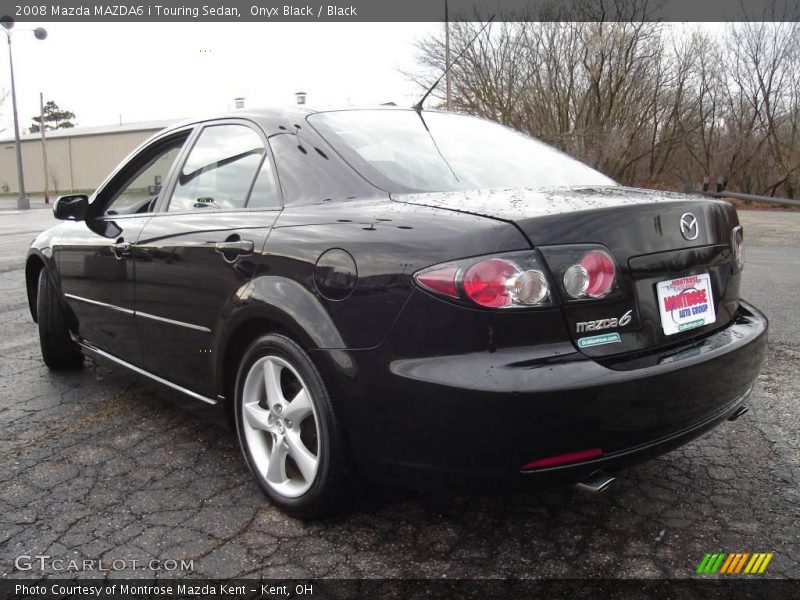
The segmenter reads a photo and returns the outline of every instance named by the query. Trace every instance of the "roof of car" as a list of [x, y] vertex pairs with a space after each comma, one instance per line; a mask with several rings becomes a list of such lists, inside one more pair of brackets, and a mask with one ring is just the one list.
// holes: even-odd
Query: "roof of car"
[[[158, 120], [98, 126], [81, 126], [67, 129], [49, 130], [45, 133], [48, 139], [54, 139], [64, 137], [76, 137], [128, 132], [170, 130], [207, 121], [230, 118], [243, 118], [262, 123], [286, 123], [293, 125], [302, 120], [310, 114], [321, 112], [356, 111], [367, 110], [412, 110], [408, 107], [385, 105], [374, 105], [370, 106], [346, 107], [338, 107], [319, 109], [295, 106], [283, 108], [271, 107], [242, 109], [200, 117], [177, 119]], [[42, 137], [40, 133], [29, 133], [21, 136], [21, 141], [38, 140]], [[13, 142], [13, 137], [7, 137], [0, 138], [0, 144]], [[439, 112], [434, 109], [424, 112]]]
[[[378, 105], [376, 106], [367, 106], [315, 109], [307, 107], [271, 108], [248, 108], [211, 115], [204, 117], [189, 119], [177, 123], [172, 127], [177, 128], [213, 120], [243, 118], [258, 122], [283, 123], [287, 129], [297, 124], [311, 114], [326, 112], [377, 110], [412, 110], [412, 107], [401, 107], [389, 105]], [[438, 112], [433, 109], [425, 112]]]

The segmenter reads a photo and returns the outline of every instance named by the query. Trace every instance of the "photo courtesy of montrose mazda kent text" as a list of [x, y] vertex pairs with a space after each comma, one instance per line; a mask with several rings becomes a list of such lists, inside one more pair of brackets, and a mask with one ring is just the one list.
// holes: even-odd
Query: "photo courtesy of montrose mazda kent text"
[[744, 260], [742, 228], [732, 205], [698, 196], [628, 188], [537, 140], [486, 120], [446, 112], [392, 108], [315, 112], [296, 110], [253, 110], [176, 125], [155, 135], [130, 155], [92, 195], [61, 196], [53, 208], [59, 223], [36, 237], [27, 256], [26, 273], [30, 310], [38, 325], [44, 362], [52, 369], [79, 367], [85, 355], [110, 360], [219, 409], [234, 423], [244, 458], [265, 494], [287, 513], [304, 518], [320, 517], [342, 507], [357, 478], [418, 486], [572, 482], [596, 491], [605, 488], [618, 468], [668, 451], [741, 414], [761, 366], [767, 340], [766, 317], [738, 296]]

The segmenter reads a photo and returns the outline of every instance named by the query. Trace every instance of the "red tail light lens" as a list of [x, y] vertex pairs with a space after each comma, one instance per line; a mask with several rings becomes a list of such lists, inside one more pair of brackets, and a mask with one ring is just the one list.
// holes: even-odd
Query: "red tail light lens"
[[424, 287], [432, 291], [440, 293], [453, 298], [458, 298], [459, 296], [456, 286], [456, 277], [459, 271], [458, 266], [453, 265], [425, 272], [418, 275], [417, 280]]
[[625, 295], [625, 281], [620, 268], [613, 255], [604, 245], [594, 243], [538, 247], [538, 249], [555, 280], [559, 283], [563, 298], [566, 302], [585, 301], [596, 299], [619, 299]]
[[428, 290], [463, 302], [468, 305], [490, 308], [510, 308], [532, 306], [551, 305], [548, 281], [534, 251], [525, 251], [478, 259], [471, 259], [440, 265], [415, 273], [415, 280], [422, 287]]
[[584, 255], [578, 263], [567, 268], [563, 277], [563, 285], [566, 292], [571, 298], [601, 298], [608, 294], [614, 285], [616, 274], [616, 269], [614, 261], [607, 253], [600, 250], [592, 250]]
[[507, 284], [511, 278], [518, 274], [519, 270], [514, 264], [502, 259], [489, 259], [474, 264], [468, 268], [464, 276], [463, 283], [465, 293], [472, 301], [482, 306], [493, 308], [507, 307], [512, 301], [510, 290]]
[[606, 295], [613, 285], [615, 276], [615, 267], [614, 262], [609, 255], [601, 251], [592, 251], [585, 255], [579, 264], [586, 270], [588, 277], [588, 284], [585, 294], [593, 298], [598, 298]]

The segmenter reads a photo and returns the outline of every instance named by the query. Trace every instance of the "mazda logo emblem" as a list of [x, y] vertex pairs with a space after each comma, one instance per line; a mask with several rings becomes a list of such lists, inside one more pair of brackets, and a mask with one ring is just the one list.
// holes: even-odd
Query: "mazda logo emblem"
[[696, 239], [699, 234], [699, 227], [697, 219], [692, 213], [684, 213], [680, 219], [680, 231], [685, 239], [691, 241]]

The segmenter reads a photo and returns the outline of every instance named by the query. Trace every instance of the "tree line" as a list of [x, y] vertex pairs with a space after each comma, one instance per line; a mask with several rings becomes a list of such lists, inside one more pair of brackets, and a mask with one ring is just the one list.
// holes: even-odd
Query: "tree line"
[[45, 130], [63, 129], [76, 127], [73, 121], [76, 117], [74, 112], [67, 110], [61, 109], [54, 101], [50, 100], [43, 105], [43, 114], [31, 117], [32, 123], [29, 128], [30, 133], [38, 133], [44, 124]]
[[[28, 129], [29, 133], [38, 133], [41, 129], [43, 121], [46, 131], [56, 129], [72, 128], [76, 126], [74, 122], [76, 116], [74, 112], [62, 109], [53, 101], [51, 100], [44, 104], [43, 111], [43, 120], [41, 114], [31, 117], [32, 122]], [[0, 89], [0, 118], [3, 115], [2, 110], [4, 104], [10, 93], [4, 89]], [[0, 133], [3, 133], [7, 128], [0, 128]]]
[[[728, 189], [741, 192], [795, 198], [800, 191], [800, 26], [798, 22], [740, 22], [711, 27], [648, 22], [494, 22], [470, 47], [465, 47], [482, 25], [476, 22], [450, 23], [451, 56], [467, 50], [451, 69], [453, 109], [486, 117], [533, 135], [590, 164], [624, 184], [665, 189], [698, 189], [705, 177], [726, 182]], [[410, 76], [426, 89], [445, 69], [444, 32], [418, 41], [418, 70]], [[435, 97], [443, 104], [444, 84], [435, 90]]]

